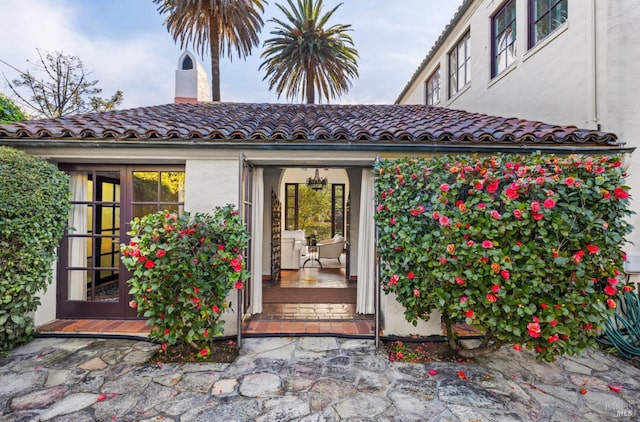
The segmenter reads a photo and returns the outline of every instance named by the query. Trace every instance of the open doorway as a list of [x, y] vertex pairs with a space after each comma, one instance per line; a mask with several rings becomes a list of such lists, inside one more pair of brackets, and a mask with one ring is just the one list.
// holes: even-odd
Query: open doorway
[[287, 168], [282, 171], [278, 191], [281, 200], [280, 223], [281, 228], [280, 251], [280, 279], [263, 284], [263, 314], [273, 315], [296, 316], [300, 319], [331, 319], [338, 315], [355, 314], [356, 294], [356, 283], [350, 280], [348, 268], [349, 226], [347, 222], [349, 179], [346, 170], [329, 168]]

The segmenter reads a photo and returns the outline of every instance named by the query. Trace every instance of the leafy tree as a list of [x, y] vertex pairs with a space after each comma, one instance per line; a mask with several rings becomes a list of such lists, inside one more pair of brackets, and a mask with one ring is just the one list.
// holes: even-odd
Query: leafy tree
[[14, 95], [26, 106], [31, 109], [39, 116], [55, 118], [79, 113], [108, 111], [116, 108], [123, 101], [123, 93], [118, 90], [109, 100], [97, 96], [103, 90], [96, 87], [98, 80], [88, 80], [89, 73], [85, 71], [83, 63], [78, 57], [66, 55], [62, 52], [44, 52], [38, 49], [39, 63], [33, 65], [34, 69], [23, 72], [11, 66], [20, 73], [20, 78], [7, 82]]
[[261, 56], [266, 60], [259, 66], [266, 71], [265, 79], [269, 78], [269, 90], [275, 88], [279, 96], [285, 91], [287, 98], [293, 99], [302, 92], [307, 103], [314, 104], [316, 91], [328, 101], [346, 92], [351, 85], [350, 79], [358, 77], [357, 64], [358, 53], [353, 46], [353, 41], [347, 33], [352, 25], [337, 24], [325, 29], [325, 25], [341, 4], [321, 16], [323, 0], [298, 0], [296, 8], [291, 0], [287, 0], [291, 10], [287, 10], [283, 5], [276, 4], [285, 15], [289, 23], [274, 18], [270, 20], [280, 26], [270, 33], [276, 37], [264, 41], [265, 50]]
[[258, 45], [259, 39], [257, 34], [261, 31], [263, 24], [260, 14], [264, 11], [263, 0], [152, 0], [159, 5], [157, 9], [161, 15], [167, 15], [164, 23], [175, 41], [179, 41], [182, 48], [190, 44], [203, 56], [207, 45], [210, 49], [212, 81], [212, 101], [220, 101], [220, 73], [219, 64], [220, 56], [227, 56], [232, 60], [232, 51], [236, 52], [239, 58], [243, 58], [250, 54], [253, 47]]
[[12, 101], [7, 97], [0, 92], [0, 124], [8, 123], [18, 121], [25, 120], [28, 118], [20, 108]]
[[319, 190], [315, 190], [301, 183], [299, 186], [300, 193], [299, 208], [299, 226], [305, 229], [308, 235], [310, 235], [315, 232], [317, 240], [323, 239], [329, 237], [331, 232], [331, 192], [330, 185], [326, 186]]

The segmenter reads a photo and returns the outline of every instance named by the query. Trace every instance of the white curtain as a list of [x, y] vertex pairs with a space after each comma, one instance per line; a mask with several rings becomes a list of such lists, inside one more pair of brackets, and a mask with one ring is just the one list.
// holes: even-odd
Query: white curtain
[[263, 168], [255, 168], [253, 172], [252, 222], [251, 271], [251, 287], [250, 298], [251, 306], [248, 312], [254, 314], [262, 312], [262, 272], [263, 262], [262, 258], [263, 242], [263, 236], [264, 194]]
[[374, 213], [374, 188], [373, 171], [370, 169], [363, 169], [362, 173], [360, 205], [359, 232], [358, 243], [357, 294], [356, 312], [360, 314], [373, 314], [375, 311], [375, 290], [376, 286], [375, 267], [375, 236]]
[[[68, 300], [86, 300], [87, 292], [87, 270], [74, 270], [68, 272]], [[87, 263], [87, 237], [69, 237], [69, 267], [86, 267]], [[70, 234], [77, 235], [87, 235], [88, 210], [88, 206], [83, 204], [74, 204], [69, 219]], [[88, 174], [85, 172], [71, 173], [70, 182], [72, 201], [87, 201], [88, 193]]]

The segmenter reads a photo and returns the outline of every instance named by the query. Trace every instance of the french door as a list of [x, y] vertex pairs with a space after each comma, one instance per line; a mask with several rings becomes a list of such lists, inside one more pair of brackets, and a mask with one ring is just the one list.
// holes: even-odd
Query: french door
[[184, 167], [177, 167], [68, 165], [60, 167], [70, 176], [71, 201], [72, 207], [69, 219], [69, 228], [61, 241], [57, 277], [57, 318], [136, 318], [136, 311], [128, 306], [130, 298], [126, 281], [130, 276], [122, 264], [120, 258], [120, 244], [129, 242], [129, 223], [133, 218], [163, 210], [182, 212], [184, 207]]

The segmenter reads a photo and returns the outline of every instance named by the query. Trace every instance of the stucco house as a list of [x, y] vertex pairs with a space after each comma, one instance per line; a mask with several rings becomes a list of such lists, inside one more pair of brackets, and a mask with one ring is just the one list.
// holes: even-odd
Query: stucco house
[[[635, 27], [640, 21], [640, 2], [631, 0], [466, 0], [430, 50], [397, 99], [396, 104], [426, 104], [504, 116], [510, 116], [562, 125], [571, 124], [590, 129], [614, 132], [631, 147], [639, 146], [640, 116], [640, 34]], [[627, 272], [640, 274], [640, 214], [636, 213], [629, 221], [636, 229], [629, 236]], [[635, 155], [630, 158], [628, 183], [632, 188], [632, 208], [638, 210], [640, 195], [634, 194], [640, 188], [639, 157]]]
[[[70, 189], [73, 207], [69, 222], [71, 229], [61, 242], [54, 283], [43, 295], [34, 319], [37, 327], [57, 319], [95, 319], [135, 318], [135, 311], [128, 307], [127, 274], [119, 259], [118, 243], [127, 242], [127, 224], [133, 217], [163, 209], [209, 212], [217, 205], [236, 204], [249, 228], [252, 242], [248, 255], [252, 277], [241, 295], [231, 295], [233, 314], [226, 318], [225, 334], [237, 334], [241, 320], [263, 312], [262, 287], [279, 268], [281, 256], [274, 254], [273, 231], [283, 231], [285, 214], [278, 204], [286, 197], [285, 186], [319, 174], [332, 186], [342, 186], [342, 199], [349, 197], [349, 208], [336, 225], [347, 240], [349, 277], [356, 283], [356, 309], [359, 314], [376, 315], [376, 335], [441, 334], [439, 320], [413, 327], [405, 322], [401, 308], [392, 297], [381, 295], [376, 273], [373, 176], [372, 169], [376, 158], [415, 155], [512, 152], [527, 153], [538, 151], [557, 153], [621, 154], [632, 152], [614, 133], [494, 116], [426, 105], [315, 105], [216, 103], [198, 101], [198, 84], [193, 80], [176, 91], [177, 103], [0, 125], [0, 145], [17, 148], [48, 160], [70, 175]], [[180, 59], [178, 74], [188, 65], [188, 54]]]

